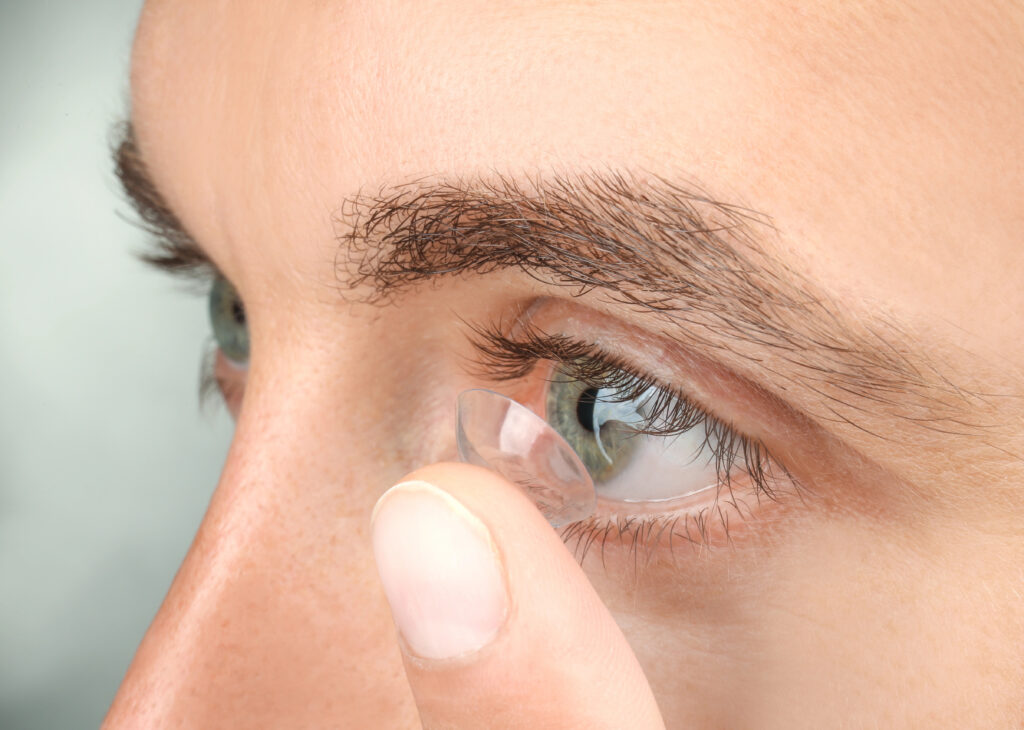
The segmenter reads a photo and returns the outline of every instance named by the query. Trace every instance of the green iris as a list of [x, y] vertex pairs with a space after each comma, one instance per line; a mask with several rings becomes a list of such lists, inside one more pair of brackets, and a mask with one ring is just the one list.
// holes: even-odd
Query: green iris
[[209, 317], [214, 336], [218, 347], [226, 358], [238, 364], [246, 364], [249, 359], [249, 337], [244, 306], [235, 288], [224, 277], [217, 277], [212, 284], [209, 296]]
[[566, 441], [581, 459], [596, 484], [613, 478], [629, 464], [632, 456], [642, 441], [633, 427], [628, 424], [642, 420], [635, 407], [609, 399], [609, 392], [572, 378], [568, 374], [557, 372], [549, 385], [546, 401], [547, 421]]

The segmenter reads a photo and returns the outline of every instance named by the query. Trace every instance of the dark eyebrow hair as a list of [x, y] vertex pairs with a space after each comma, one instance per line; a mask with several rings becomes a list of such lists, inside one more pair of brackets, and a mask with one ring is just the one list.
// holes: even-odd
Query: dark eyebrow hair
[[[672, 337], [711, 351], [743, 344], [760, 351], [775, 351], [788, 365], [784, 372], [771, 370], [774, 379], [785, 378], [820, 395], [824, 410], [815, 417], [848, 424], [885, 439], [861, 425], [859, 415], [886, 413], [914, 421], [931, 431], [961, 435], [984, 430], [964, 417], [983, 397], [952, 384], [922, 355], [906, 345], [910, 340], [895, 323], [881, 318], [868, 324], [853, 319], [803, 277], [767, 253], [763, 242], [775, 232], [769, 217], [750, 209], [717, 201], [694, 184], [684, 184], [653, 175], [607, 170], [519, 179], [499, 174], [473, 179], [421, 179], [345, 200], [335, 216], [339, 245], [336, 263], [339, 282], [359, 301], [384, 305], [411, 288], [444, 277], [516, 269], [546, 284], [570, 287], [576, 296], [597, 290], [617, 301], [661, 315], [672, 324]], [[175, 275], [209, 274], [218, 270], [162, 196], [141, 158], [131, 123], [122, 124], [114, 151], [116, 174], [154, 243], [143, 260]]]
[[597, 290], [620, 303], [659, 314], [673, 325], [671, 336], [685, 345], [738, 351], [762, 370], [771, 368], [759, 354], [771, 351], [786, 363], [785, 372], [770, 370], [774, 380], [786, 379], [821, 396], [824, 412], [814, 414], [817, 418], [848, 424], [884, 439], [860, 424], [860, 415], [899, 415], [932, 431], [961, 435], [984, 428], [964, 418], [982, 397], [950, 383], [894, 321], [877, 314], [870, 322], [854, 319], [803, 276], [770, 254], [767, 242], [777, 233], [770, 218], [749, 208], [718, 201], [696, 185], [645, 173], [609, 169], [518, 178], [498, 174], [470, 179], [422, 179], [349, 198], [334, 217], [339, 241], [337, 268], [341, 284], [367, 303], [387, 303], [409, 288], [444, 277], [516, 269], [544, 283], [570, 287], [574, 296]]

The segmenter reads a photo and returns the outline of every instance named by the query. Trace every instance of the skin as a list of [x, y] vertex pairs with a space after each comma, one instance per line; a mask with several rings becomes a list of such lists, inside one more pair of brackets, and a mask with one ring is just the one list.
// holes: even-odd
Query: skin
[[[834, 3], [814, 10], [775, 3], [172, 2], [157, 0], [145, 4], [132, 60], [132, 114], [141, 153], [168, 203], [240, 293], [247, 309], [254, 357], [245, 376], [219, 365], [222, 377], [236, 382], [237, 431], [218, 487], [198, 535], [110, 710], [105, 727], [402, 727], [453, 726], [592, 727], [624, 718], [659, 726], [646, 703], [652, 695], [667, 727], [1019, 727], [1024, 720], [1024, 616], [1020, 608], [1024, 537], [1024, 344], [1021, 340], [1024, 168], [1018, 121], [1024, 104], [1024, 15], [1011, 5]], [[471, 352], [457, 315], [500, 319], [530, 291], [557, 298], [569, 294], [513, 272], [453, 279], [405, 292], [388, 307], [350, 302], [337, 295], [334, 210], [356, 192], [424, 176], [551, 171], [606, 165], [698, 180], [719, 197], [770, 214], [776, 229], [770, 252], [855, 317], [884, 313], [904, 333], [906, 350], [969, 393], [964, 417], [984, 428], [942, 433], [882, 411], [861, 414], [874, 435], [844, 422], [823, 422], [821, 396], [751, 369], [742, 349], [689, 353], [702, 366], [666, 374], [714, 397], [729, 418], [771, 444], [813, 490], [761, 505], [750, 499], [749, 520], [691, 550], [654, 545], [638, 554], [614, 541], [583, 555], [581, 568], [512, 485], [489, 473], [443, 462], [416, 473], [460, 499], [490, 530], [504, 558], [516, 611], [493, 649], [452, 669], [404, 659], [370, 551], [371, 510], [383, 491], [415, 468], [454, 459], [451, 406], [458, 391], [481, 384], [460, 363]], [[574, 301], [578, 320], [626, 350], [644, 353], [650, 317], [591, 294]], [[565, 637], [548, 644], [534, 622], [546, 609], [561, 617]], [[563, 571], [529, 586], [518, 567], [533, 561]], [[626, 689], [610, 694], [601, 669]]]

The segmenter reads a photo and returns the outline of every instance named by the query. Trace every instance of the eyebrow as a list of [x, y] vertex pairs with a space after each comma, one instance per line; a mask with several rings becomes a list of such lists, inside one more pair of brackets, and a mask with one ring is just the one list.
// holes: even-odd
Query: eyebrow
[[[774, 378], [788, 380], [821, 396], [823, 420], [851, 425], [881, 439], [887, 437], [863, 426], [860, 415], [895, 415], [935, 432], [964, 435], [984, 429], [967, 418], [982, 397], [952, 384], [893, 322], [880, 318], [867, 322], [854, 319], [803, 276], [769, 253], [766, 243], [776, 232], [769, 217], [748, 208], [718, 201], [694, 185], [652, 175], [609, 169], [528, 178], [493, 174], [472, 179], [420, 179], [345, 199], [334, 218], [339, 246], [335, 264], [341, 286], [366, 304], [388, 304], [413, 287], [447, 277], [515, 269], [547, 285], [570, 287], [573, 297], [599, 290], [618, 302], [663, 316], [684, 345], [737, 352]], [[155, 245], [142, 259], [175, 275], [218, 270], [165, 201], [141, 158], [130, 122], [125, 124], [114, 152], [116, 173]], [[773, 352], [787, 364], [780, 372], [750, 352]]]

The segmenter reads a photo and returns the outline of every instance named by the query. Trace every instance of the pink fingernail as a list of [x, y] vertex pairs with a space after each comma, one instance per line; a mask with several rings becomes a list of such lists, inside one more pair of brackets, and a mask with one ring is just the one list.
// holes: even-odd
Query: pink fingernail
[[373, 549], [379, 573], [396, 625], [410, 651], [421, 658], [447, 659], [475, 652], [492, 641], [497, 634], [507, 615], [507, 595], [502, 568], [492, 537], [484, 524], [448, 493], [426, 482], [412, 481], [395, 485], [379, 499], [374, 511], [372, 523]]

